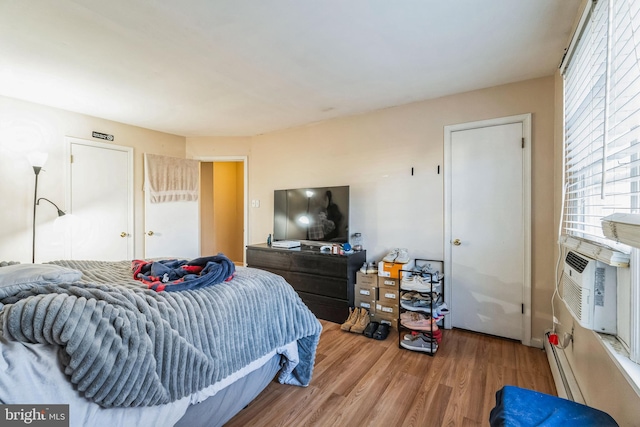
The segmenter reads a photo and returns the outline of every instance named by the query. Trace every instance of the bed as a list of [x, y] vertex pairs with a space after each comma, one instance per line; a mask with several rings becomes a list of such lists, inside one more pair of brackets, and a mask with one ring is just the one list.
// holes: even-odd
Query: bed
[[58, 261], [45, 264], [0, 267], [0, 373], [0, 404], [68, 404], [70, 425], [167, 426], [221, 426], [251, 401], [275, 378], [281, 383], [305, 387], [311, 379], [321, 325], [291, 287], [279, 276], [257, 269], [237, 267], [231, 280], [178, 292], [156, 291], [132, 277], [132, 262]]

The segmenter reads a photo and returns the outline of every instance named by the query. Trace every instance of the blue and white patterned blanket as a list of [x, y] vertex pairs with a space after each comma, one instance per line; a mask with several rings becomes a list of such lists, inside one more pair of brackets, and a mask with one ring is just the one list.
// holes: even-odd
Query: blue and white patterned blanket
[[83, 271], [81, 282], [69, 284], [41, 284], [1, 299], [0, 330], [7, 339], [36, 343], [47, 343], [60, 346], [66, 374], [84, 396], [104, 407], [122, 406], [127, 407], [162, 404], [180, 399], [215, 383], [276, 348], [297, 340], [300, 359], [298, 365], [285, 362], [278, 378], [281, 383], [306, 386], [311, 380], [316, 349], [322, 326], [294, 291], [281, 277], [261, 270], [239, 267], [233, 280], [200, 289], [180, 292], [154, 292], [131, 278], [130, 262], [72, 261], [58, 261], [54, 264]]

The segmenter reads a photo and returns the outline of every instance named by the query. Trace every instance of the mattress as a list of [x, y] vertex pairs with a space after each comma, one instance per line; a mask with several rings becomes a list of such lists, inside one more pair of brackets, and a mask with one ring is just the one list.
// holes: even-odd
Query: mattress
[[[51, 276], [39, 271], [36, 280], [25, 282], [23, 273], [11, 277], [10, 270], [0, 269], [0, 373], [0, 404], [69, 404], [71, 426], [102, 425], [134, 426], [221, 425], [257, 395], [274, 377], [282, 383], [305, 386], [310, 379], [321, 325], [288, 284], [281, 277], [255, 269], [240, 268], [232, 281], [202, 289], [168, 293], [140, 289], [139, 283], [124, 278], [127, 267], [122, 263], [58, 262], [66, 268], [86, 269], [82, 280], [72, 281], [63, 273], [53, 284]], [[99, 359], [113, 349], [103, 346], [104, 341], [90, 344], [95, 337], [104, 335], [105, 327], [117, 335], [119, 330], [108, 323], [116, 317], [103, 317], [98, 325], [93, 321], [105, 312], [92, 309], [117, 303], [116, 308], [130, 316], [140, 316], [151, 313], [138, 330], [143, 334], [165, 328], [173, 335], [158, 341], [159, 334], [142, 336], [150, 349], [145, 356], [155, 368], [144, 367], [150, 379], [169, 399], [134, 405], [105, 405], [103, 400], [96, 400], [74, 381], [75, 376], [87, 374], [78, 370], [72, 343], [64, 340], [65, 334], [52, 333], [42, 316], [60, 320], [59, 312], [48, 311], [48, 302], [65, 300], [72, 311], [83, 301], [80, 316], [65, 330], [81, 334], [78, 343]], [[182, 394], [174, 393], [175, 382], [183, 381], [181, 372], [189, 372], [186, 376], [201, 379], [177, 387], [178, 392], [197, 382], [202, 385]], [[109, 377], [102, 363], [100, 371], [88, 362], [83, 352], [81, 362], [98, 376]], [[165, 358], [178, 344], [184, 348], [184, 358]], [[110, 274], [112, 266], [120, 273]], [[130, 383], [132, 379], [123, 377], [123, 381]], [[199, 358], [195, 365], [193, 355]]]
[[85, 427], [89, 425], [110, 425], [123, 427], [170, 426], [176, 425], [193, 427], [222, 425], [258, 395], [274, 377], [280, 369], [282, 356], [296, 350], [296, 344], [292, 343], [263, 357], [209, 388], [169, 404], [131, 408], [105, 408], [82, 397], [73, 387], [65, 376], [55, 347], [50, 345], [25, 343], [10, 341], [0, 337], [0, 388], [0, 404], [68, 404], [70, 409], [70, 427]]

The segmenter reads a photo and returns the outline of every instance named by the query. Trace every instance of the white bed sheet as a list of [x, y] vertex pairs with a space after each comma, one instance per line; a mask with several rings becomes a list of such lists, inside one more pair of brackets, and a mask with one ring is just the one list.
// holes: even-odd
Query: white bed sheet
[[261, 367], [276, 354], [281, 354], [297, 365], [298, 359], [298, 349], [295, 341], [273, 351], [220, 381], [192, 395], [168, 404], [149, 407], [123, 408], [104, 408], [84, 398], [74, 389], [66, 376], [57, 356], [55, 347], [42, 344], [30, 344], [5, 340], [0, 335], [0, 403], [15, 404], [70, 404], [70, 427], [83, 427], [89, 425], [111, 425], [124, 427], [165, 426], [172, 426], [183, 416], [190, 404], [201, 402], [241, 378]]

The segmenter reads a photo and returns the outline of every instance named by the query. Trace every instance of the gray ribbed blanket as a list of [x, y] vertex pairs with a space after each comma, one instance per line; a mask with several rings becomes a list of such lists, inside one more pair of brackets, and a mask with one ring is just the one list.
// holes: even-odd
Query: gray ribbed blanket
[[5, 305], [0, 315], [0, 329], [7, 338], [26, 342], [55, 344], [60, 346], [66, 373], [84, 396], [105, 407], [155, 405], [174, 401], [213, 384], [276, 348], [297, 339], [300, 361], [294, 368], [282, 370], [278, 380], [282, 383], [307, 386], [311, 378], [321, 325], [291, 287], [280, 277], [264, 271], [239, 267], [233, 280], [197, 290], [167, 293], [149, 290], [131, 278], [130, 262], [58, 261], [53, 263], [83, 271], [82, 282], [71, 284], [37, 286], [0, 300]]

